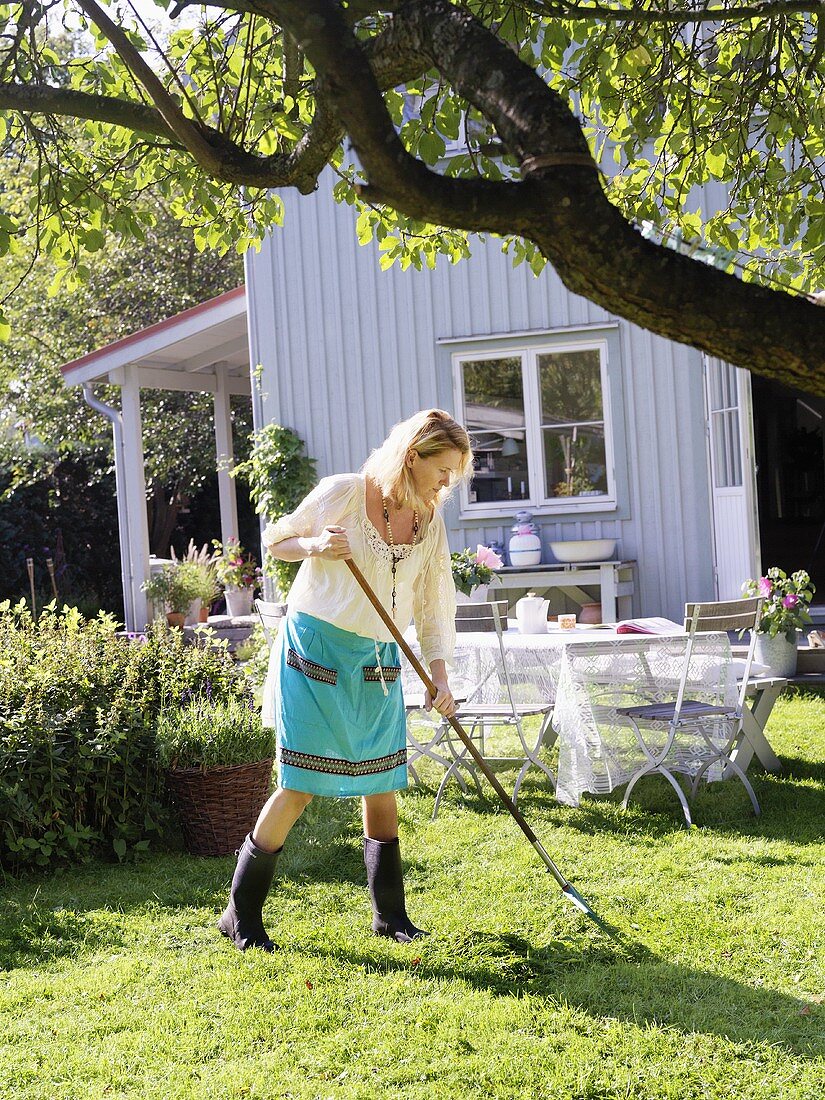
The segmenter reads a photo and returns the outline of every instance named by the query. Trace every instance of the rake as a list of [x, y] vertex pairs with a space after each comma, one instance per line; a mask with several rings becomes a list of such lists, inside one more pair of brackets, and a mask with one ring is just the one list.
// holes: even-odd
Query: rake
[[[609, 935], [614, 935], [614, 930], [596, 914], [592, 907], [563, 875], [501, 784], [456, 717], [450, 716], [445, 718], [466, 747], [473, 759], [547, 868], [561, 889], [567, 900], [588, 917]], [[346, 564], [360, 586], [432, 697], [437, 693], [434, 683], [407, 643], [356, 564], [348, 558]]]

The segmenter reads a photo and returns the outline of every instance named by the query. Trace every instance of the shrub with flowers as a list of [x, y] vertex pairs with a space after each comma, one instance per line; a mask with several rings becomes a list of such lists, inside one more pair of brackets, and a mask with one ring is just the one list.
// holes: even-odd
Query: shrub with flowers
[[494, 571], [502, 566], [503, 562], [500, 556], [488, 547], [478, 543], [475, 553], [468, 548], [460, 552], [451, 553], [452, 573], [456, 589], [468, 596], [476, 586], [490, 583], [496, 579]]
[[214, 561], [218, 581], [225, 587], [247, 588], [260, 586], [261, 580], [261, 570], [252, 555], [246, 552], [236, 538], [230, 537], [225, 544], [215, 538], [212, 543], [215, 548]]
[[812, 621], [808, 611], [815, 589], [807, 572], [800, 570], [789, 576], [777, 567], [772, 567], [757, 581], [750, 578], [742, 587], [743, 595], [749, 597], [758, 595], [764, 597], [764, 601], [759, 631], [773, 638], [783, 632], [790, 641], [795, 642], [795, 632]]

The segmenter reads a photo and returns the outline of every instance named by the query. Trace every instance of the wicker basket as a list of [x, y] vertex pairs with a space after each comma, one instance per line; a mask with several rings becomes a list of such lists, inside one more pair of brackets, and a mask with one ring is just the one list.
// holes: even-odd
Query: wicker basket
[[[457, 632], [495, 631], [495, 623], [493, 611], [493, 602], [478, 602], [458, 605], [456, 611], [456, 628]], [[507, 629], [507, 618], [508, 602], [504, 600], [495, 601], [498, 607], [502, 629]]]
[[189, 854], [203, 856], [219, 856], [234, 853], [255, 824], [259, 811], [270, 791], [273, 762], [272, 758], [237, 766], [217, 766], [204, 770], [196, 768], [178, 768], [167, 771], [167, 786], [173, 803], [179, 814], [185, 844]]

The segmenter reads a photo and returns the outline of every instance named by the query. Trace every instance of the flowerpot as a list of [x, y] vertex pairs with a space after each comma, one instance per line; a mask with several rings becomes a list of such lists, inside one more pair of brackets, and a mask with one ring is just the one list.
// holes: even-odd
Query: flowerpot
[[198, 621], [200, 623], [206, 623], [208, 622], [210, 607], [202, 605], [199, 610]]
[[252, 587], [240, 587], [228, 586], [225, 588], [226, 606], [227, 614], [231, 617], [251, 616], [254, 591]]
[[456, 589], [456, 600], [457, 604], [463, 605], [471, 603], [483, 603], [487, 601], [489, 584], [481, 584], [473, 587], [470, 594], [468, 595]]
[[180, 819], [185, 846], [190, 854], [202, 856], [228, 855], [236, 851], [254, 826], [260, 809], [270, 792], [273, 761], [268, 759], [236, 766], [219, 766], [206, 769], [192, 768], [171, 768], [166, 775], [167, 788]]
[[167, 623], [170, 627], [182, 629], [184, 625], [186, 617], [184, 613], [170, 612], [166, 612], [166, 619]]
[[199, 620], [200, 611], [202, 602], [200, 598], [196, 598], [190, 605], [188, 610], [185, 615], [184, 625], [195, 625]]
[[783, 632], [772, 638], [767, 634], [758, 632], [753, 659], [758, 663], [769, 667], [772, 675], [785, 678], [791, 678], [796, 675], [797, 665], [797, 648], [796, 635], [791, 642]]
[[578, 615], [578, 623], [587, 625], [600, 624], [602, 621], [602, 608], [600, 603], [595, 602], [591, 603], [585, 603], [582, 607]]

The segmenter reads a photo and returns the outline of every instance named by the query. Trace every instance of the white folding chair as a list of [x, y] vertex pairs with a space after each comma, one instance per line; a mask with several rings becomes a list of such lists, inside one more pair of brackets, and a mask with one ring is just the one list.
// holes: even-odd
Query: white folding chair
[[[459, 706], [456, 716], [487, 762], [491, 764], [521, 764], [513, 794], [513, 802], [517, 801], [519, 790], [530, 767], [535, 766], [545, 773], [554, 787], [556, 782], [553, 774], [538, 755], [548, 731], [552, 714], [552, 700], [523, 702], [517, 699], [519, 674], [511, 671], [508, 661], [500, 611], [497, 601], [480, 607], [491, 609], [489, 613], [495, 628], [499, 650], [497, 699], [486, 703], [472, 697], [484, 695], [484, 684], [477, 684], [473, 690], [468, 691], [468, 700]], [[448, 748], [453, 758], [442, 779], [436, 795], [432, 818], [436, 818], [443, 793], [451, 778], [461, 779], [459, 769], [464, 768], [474, 781], [479, 792], [481, 788], [467, 746], [459, 739], [447, 721], [441, 721], [440, 741]], [[524, 754], [516, 756], [494, 756], [487, 753], [487, 726], [502, 726], [515, 727]], [[529, 717], [538, 717], [540, 721], [538, 735], [529, 739], [524, 723]]]
[[271, 650], [280, 620], [284, 617], [286, 610], [286, 604], [265, 601], [261, 599], [254, 599], [254, 607], [260, 619], [267, 644]]
[[[761, 812], [758, 801], [746, 774], [730, 755], [742, 735], [745, 701], [756, 636], [764, 599], [758, 597], [726, 602], [687, 604], [685, 609], [686, 643], [683, 663], [675, 699], [617, 708], [614, 713], [626, 719], [633, 729], [646, 760], [629, 781], [623, 801], [625, 809], [634, 788], [640, 779], [654, 773], [663, 775], [677, 793], [688, 827], [692, 824], [688, 801], [674, 773], [686, 774], [691, 780], [690, 799], [694, 799], [700, 783], [713, 765], [720, 765], [720, 777], [736, 774], [747, 790], [756, 816]], [[740, 632], [750, 629], [751, 639], [735, 705], [719, 705], [690, 697], [690, 689], [701, 686], [687, 684], [697, 632]], [[667, 731], [661, 748], [653, 748], [649, 731]], [[677, 740], [683, 745], [690, 740], [691, 732], [694, 736], [688, 751], [675, 748]], [[655, 691], [655, 682], [647, 686]]]

